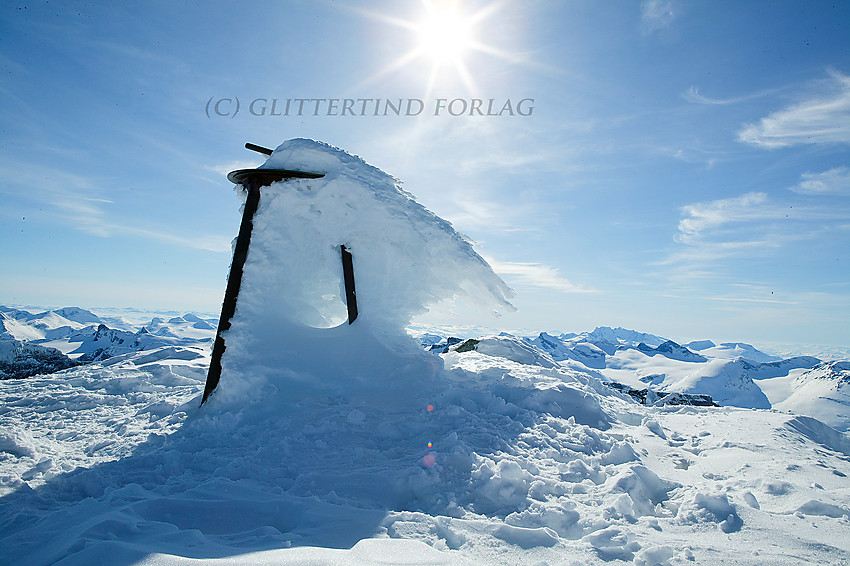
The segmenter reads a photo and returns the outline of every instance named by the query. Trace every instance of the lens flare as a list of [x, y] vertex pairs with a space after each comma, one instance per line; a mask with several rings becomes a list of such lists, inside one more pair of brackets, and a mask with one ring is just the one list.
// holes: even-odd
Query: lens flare
[[431, 452], [427, 454], [422, 458], [422, 464], [427, 468], [433, 467], [436, 462], [436, 453]]

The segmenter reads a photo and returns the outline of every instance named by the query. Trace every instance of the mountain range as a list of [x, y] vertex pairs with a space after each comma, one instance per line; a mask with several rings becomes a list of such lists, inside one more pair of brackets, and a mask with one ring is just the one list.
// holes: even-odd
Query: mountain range
[[[589, 373], [633, 396], [659, 400], [671, 395], [709, 396], [717, 405], [761, 409], [775, 408], [814, 417], [841, 431], [850, 430], [850, 362], [839, 360], [822, 360], [813, 356], [795, 356], [783, 358], [765, 353], [749, 344], [734, 342], [693, 341], [683, 345], [655, 334], [602, 326], [588, 332], [555, 335], [543, 332], [534, 337], [518, 337], [505, 333], [495, 336], [476, 336], [474, 346], [462, 339], [437, 332], [422, 333], [419, 338], [424, 347], [445, 352], [452, 348], [462, 352], [474, 349], [485, 354], [543, 367], [566, 367]], [[118, 317], [103, 317], [83, 308], [71, 307], [35, 312], [0, 305], [0, 378], [19, 378], [56, 371], [129, 353], [166, 347], [209, 348], [216, 328], [216, 319], [191, 313], [169, 317], [154, 317], [141, 326]]]

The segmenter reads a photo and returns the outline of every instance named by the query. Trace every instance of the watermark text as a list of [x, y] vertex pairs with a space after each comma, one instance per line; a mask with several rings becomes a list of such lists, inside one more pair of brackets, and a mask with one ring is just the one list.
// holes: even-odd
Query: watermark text
[[420, 116], [479, 117], [531, 117], [535, 108], [535, 98], [438, 98], [426, 101], [418, 98], [265, 98], [259, 97], [245, 100], [244, 104], [237, 96], [227, 97], [210, 97], [205, 106], [205, 113], [208, 118], [234, 118], [239, 114], [257, 117], [410, 117]]

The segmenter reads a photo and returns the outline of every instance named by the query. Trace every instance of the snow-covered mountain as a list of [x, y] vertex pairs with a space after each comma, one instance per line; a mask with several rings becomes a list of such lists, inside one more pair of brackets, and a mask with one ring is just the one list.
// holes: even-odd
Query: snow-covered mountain
[[[518, 338], [506, 333], [496, 336], [478, 336], [473, 349], [481, 353], [545, 367], [561, 366], [598, 372], [604, 380], [621, 384], [635, 391], [649, 390], [651, 399], [660, 399], [669, 394], [706, 395], [719, 405], [753, 408], [778, 408], [821, 418], [842, 430], [848, 430], [847, 424], [839, 416], [849, 403], [841, 387], [831, 394], [823, 379], [812, 382], [811, 376], [824, 373], [823, 368], [813, 373], [805, 371], [823, 367], [821, 360], [812, 356], [797, 356], [781, 359], [765, 354], [748, 344], [723, 342], [720, 347], [709, 341], [692, 342], [689, 347], [653, 334], [620, 328], [598, 327], [590, 332], [556, 335], [543, 333], [527, 338]], [[154, 317], [142, 326], [125, 330], [112, 328], [103, 323], [104, 318], [88, 310], [72, 307], [34, 313], [0, 305], [0, 365], [0, 371], [19, 377], [65, 369], [79, 363], [88, 363], [138, 351], [155, 349], [165, 346], [208, 347], [214, 334], [216, 321], [189, 313], [175, 317]], [[422, 340], [426, 347], [445, 352], [456, 349], [462, 340], [441, 335], [437, 329]]]
[[724, 343], [719, 346], [708, 340], [692, 342], [685, 346], [659, 336], [623, 329], [598, 328], [592, 332], [579, 334], [564, 334], [558, 337], [544, 332], [525, 341], [567, 366], [597, 370], [609, 381], [622, 384], [635, 391], [648, 389], [658, 395], [677, 393], [709, 396], [720, 405], [754, 408], [770, 408], [771, 401], [760, 386], [765, 383], [776, 403], [790, 395], [790, 390], [783, 396], [777, 394], [777, 384], [765, 382], [770, 378], [787, 377], [795, 370], [809, 369], [819, 364], [820, 360], [811, 356], [799, 356], [782, 359], [761, 352], [751, 345], [739, 343]]
[[[207, 346], [215, 333], [214, 321], [190, 313], [169, 319], [155, 318], [143, 326], [134, 328], [113, 317], [101, 317], [86, 309], [70, 307], [33, 313], [22, 309], [0, 306], [0, 369], [6, 377], [22, 377], [61, 370], [78, 364], [107, 359], [117, 355], [169, 346]], [[103, 320], [119, 323], [124, 329], [109, 327]]]
[[850, 374], [850, 362], [845, 361], [821, 362], [793, 379], [793, 391], [788, 397], [773, 406], [778, 409], [814, 417], [840, 431], [850, 431]]

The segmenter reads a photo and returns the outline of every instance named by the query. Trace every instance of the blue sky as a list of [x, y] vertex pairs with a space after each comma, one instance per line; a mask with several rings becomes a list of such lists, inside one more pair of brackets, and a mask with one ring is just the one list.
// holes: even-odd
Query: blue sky
[[[272, 147], [294, 136], [318, 139], [348, 150], [401, 179], [417, 199], [478, 243], [478, 250], [516, 291], [517, 312], [497, 320], [464, 311], [443, 322], [556, 331], [586, 331], [597, 325], [625, 326], [686, 341], [699, 338], [850, 347], [850, 2], [459, 2], [451, 20], [443, 2], [229, 2], [225, 3], [3, 3], [0, 21], [0, 145], [0, 264], [0, 304], [153, 308], [218, 312], [225, 284], [230, 242], [239, 228], [238, 201], [224, 175], [231, 169], [258, 165], [263, 159], [242, 148], [246, 141]], [[343, 99], [422, 100], [418, 115], [339, 115]], [[527, 99], [524, 115], [433, 114], [439, 100], [455, 101], [455, 113], [477, 98], [498, 108]], [[317, 115], [269, 116], [272, 99], [326, 99]], [[422, 28], [433, 12], [440, 16], [446, 54], [424, 40]], [[340, 100], [328, 115], [328, 100]]]

